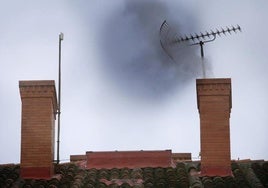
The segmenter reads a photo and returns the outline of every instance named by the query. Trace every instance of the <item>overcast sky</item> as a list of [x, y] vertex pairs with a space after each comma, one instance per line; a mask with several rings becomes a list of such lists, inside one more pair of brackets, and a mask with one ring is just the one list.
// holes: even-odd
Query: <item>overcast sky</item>
[[268, 24], [268, 1], [264, 0], [255, 1], [245, 0], [232, 1], [228, 0], [205, 0], [201, 1], [191, 0], [162, 1], [158, 0], [143, 1], [119, 0], [110, 1], [100, 0], [57, 1], [53, 0], [39, 1], [34, 0], [18, 1], [0, 1], [0, 115], [0, 163], [20, 163], [21, 103], [18, 84], [19, 80], [57, 80], [58, 62], [58, 34], [63, 31], [64, 37], [62, 44], [62, 101], [60, 159], [65, 162], [73, 154], [83, 154], [87, 151], [141, 150], [161, 150], [170, 149], [174, 152], [191, 152], [195, 160], [200, 150], [200, 135], [199, 116], [197, 108], [195, 79], [201, 77], [199, 46], [178, 45], [172, 52], [175, 58], [174, 63], [161, 48], [158, 34], [160, 26], [164, 20], [168, 21], [172, 32], [183, 35], [208, 31], [223, 27], [239, 24], [242, 29], [242, 33], [223, 36], [204, 46], [207, 70], [211, 78], [232, 78], [232, 107], [230, 123], [231, 139], [231, 155], [233, 159], [268, 159], [268, 83], [268, 46]]

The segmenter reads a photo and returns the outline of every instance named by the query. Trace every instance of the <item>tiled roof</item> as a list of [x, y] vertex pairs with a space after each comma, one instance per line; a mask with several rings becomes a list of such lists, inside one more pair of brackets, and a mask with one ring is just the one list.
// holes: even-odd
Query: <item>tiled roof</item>
[[131, 169], [125, 168], [119, 169], [115, 168], [111, 169], [82, 169], [74, 163], [61, 164], [54, 169], [58, 175], [49, 180], [32, 180], [34, 179], [25, 180], [19, 177], [20, 165], [0, 165], [0, 187], [3, 188], [9, 187], [20, 188], [20, 187], [27, 188], [35, 187], [44, 188], [53, 188], [57, 187], [66, 188], [71, 187], [75, 188], [82, 187], [96, 187], [100, 188], [104, 187], [117, 188], [125, 188], [129, 187], [138, 188], [147, 188], [151, 187], [155, 188], [159, 187], [182, 188], [190, 188], [188, 187], [197, 188], [202, 187], [207, 188], [214, 187], [221, 188], [219, 187], [228, 188], [259, 188], [268, 187], [268, 161], [250, 161], [245, 163], [237, 162], [232, 162], [232, 171], [234, 176], [224, 177], [199, 177], [198, 173], [200, 164], [194, 162], [184, 163], [178, 163], [175, 168], [170, 167], [166, 168], [141, 168]]

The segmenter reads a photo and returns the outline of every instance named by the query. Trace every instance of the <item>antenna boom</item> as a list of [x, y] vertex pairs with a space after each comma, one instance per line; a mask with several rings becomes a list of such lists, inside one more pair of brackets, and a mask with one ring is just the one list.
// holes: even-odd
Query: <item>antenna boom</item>
[[[207, 32], [206, 30], [206, 34], [203, 34], [202, 32], [199, 34], [193, 33], [195, 34], [185, 35], [185, 37], [178, 37], [176, 41], [178, 43], [187, 41], [192, 40], [194, 42], [203, 40], [207, 38], [218, 36], [222, 36], [220, 35], [222, 34], [226, 35], [226, 33], [232, 34], [233, 33], [237, 33], [235, 32], [240, 31], [241, 33], [241, 28], [238, 24], [236, 27], [232, 26], [230, 27], [226, 27], [226, 29], [220, 28], [222, 29], [211, 30], [211, 32]], [[204, 40], [203, 42], [205, 42]]]

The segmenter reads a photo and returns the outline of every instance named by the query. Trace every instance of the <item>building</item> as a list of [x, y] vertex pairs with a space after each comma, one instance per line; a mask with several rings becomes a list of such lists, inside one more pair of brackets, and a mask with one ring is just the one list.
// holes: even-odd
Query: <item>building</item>
[[22, 104], [22, 110], [21, 161], [20, 165], [0, 165], [0, 187], [134, 187], [138, 188], [155, 187], [179, 187], [177, 188], [200, 187], [268, 187], [268, 161], [257, 161], [246, 160], [234, 161], [230, 160], [230, 141], [229, 120], [232, 106], [231, 93], [231, 79], [199, 79], [196, 81], [197, 93], [197, 101], [200, 118], [200, 131], [201, 159], [196, 161], [192, 161], [190, 153], [174, 153], [170, 150], [158, 151], [132, 151], [94, 152], [90, 151], [83, 155], [70, 155], [71, 162], [56, 165], [53, 160], [54, 152], [54, 125], [57, 106], [56, 94], [54, 81], [20, 81], [20, 89]]

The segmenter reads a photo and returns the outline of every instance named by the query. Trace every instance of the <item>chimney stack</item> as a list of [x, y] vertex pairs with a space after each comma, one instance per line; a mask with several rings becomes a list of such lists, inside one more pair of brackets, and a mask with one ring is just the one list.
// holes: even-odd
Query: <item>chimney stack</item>
[[200, 118], [201, 157], [201, 176], [228, 176], [232, 175], [231, 167], [230, 144], [230, 133], [229, 122], [231, 109], [232, 105], [231, 94], [231, 79], [227, 78], [221, 79], [196, 79], [197, 96], [197, 100]]
[[55, 85], [54, 81], [50, 80], [43, 81], [19, 81], [19, 86], [22, 104], [21, 135], [21, 159], [20, 174], [22, 178], [27, 179], [31, 178], [36, 179], [48, 179], [52, 177], [54, 173], [54, 167], [53, 163], [54, 157], [54, 149], [55, 121], [57, 109], [57, 103]]

